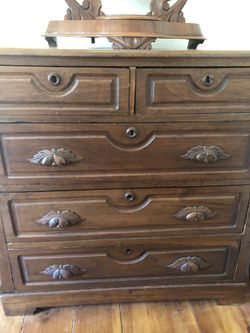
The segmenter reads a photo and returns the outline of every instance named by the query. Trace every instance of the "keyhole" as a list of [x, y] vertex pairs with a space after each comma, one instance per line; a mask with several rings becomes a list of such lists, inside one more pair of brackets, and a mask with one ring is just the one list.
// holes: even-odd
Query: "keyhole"
[[126, 255], [131, 255], [132, 254], [132, 250], [130, 249], [126, 249]]
[[48, 76], [48, 80], [55, 86], [59, 85], [61, 81], [61, 79], [59, 75], [55, 74], [51, 74]]
[[132, 138], [130, 139], [137, 137], [138, 133], [138, 129], [134, 127], [130, 127], [132, 128], [128, 128], [126, 131], [126, 133], [127, 137]]
[[205, 76], [203, 79], [203, 83], [208, 86], [212, 85], [213, 84], [215, 80], [213, 76], [209, 75]]
[[131, 192], [127, 192], [126, 194], [125, 192], [125, 199], [130, 202], [134, 201], [136, 199], [136, 195], [135, 194]]

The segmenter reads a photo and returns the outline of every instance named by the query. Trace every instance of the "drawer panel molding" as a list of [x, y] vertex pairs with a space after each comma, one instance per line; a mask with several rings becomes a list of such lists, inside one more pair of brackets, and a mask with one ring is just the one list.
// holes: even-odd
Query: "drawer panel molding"
[[[86, 126], [80, 133], [40, 134], [21, 134], [17, 135], [7, 134], [2, 135], [3, 161], [7, 179], [11, 179], [11, 182], [25, 180], [25, 184], [35, 182], [38, 176], [41, 183], [50, 183], [53, 178], [56, 184], [65, 183], [66, 179], [70, 179], [79, 185], [79, 181], [98, 181], [102, 178], [110, 177], [119, 180], [125, 177], [145, 177], [149, 175], [166, 179], [187, 180], [187, 177], [216, 178], [230, 180], [234, 177], [247, 179], [250, 175], [249, 158], [250, 136], [249, 132], [212, 131], [195, 132], [186, 130], [173, 132], [166, 129], [165, 124], [158, 124], [156, 129], [151, 125], [142, 124], [138, 127], [139, 133], [132, 139], [126, 135], [126, 126], [118, 125]], [[201, 162], [192, 164], [190, 161]]]
[[66, 115], [90, 115], [128, 115], [129, 97], [129, 70], [120, 68], [91, 68], [65, 67], [56, 69], [52, 67], [0, 67], [0, 114], [4, 112], [17, 117], [28, 116], [33, 120], [44, 115], [50, 115], [51, 118]]
[[17, 290], [29, 289], [56, 290], [74, 288], [95, 288], [101, 285], [126, 285], [132, 285], [143, 284], [147, 281], [153, 283], [160, 283], [185, 284], [217, 281], [234, 280], [234, 276], [239, 248], [239, 242], [231, 239], [225, 240], [220, 239], [214, 240], [206, 238], [200, 239], [184, 238], [180, 240], [151, 240], [144, 240], [144, 244], [140, 244], [135, 241], [124, 240], [113, 245], [96, 248], [47, 249], [45, 253], [44, 249], [28, 250], [13, 250], [10, 254], [15, 283]]
[[158, 235], [203, 234], [242, 233], [246, 217], [250, 190], [248, 186], [229, 187], [172, 188], [120, 190], [103, 190], [60, 192], [28, 193], [0, 194], [2, 219], [4, 224], [7, 241], [11, 243], [30, 241], [66, 240], [102, 238], [131, 237]]
[[224, 68], [212, 68], [208, 69], [194, 68], [186, 68], [164, 69], [138, 69], [137, 74], [137, 114], [157, 115], [161, 116], [169, 114], [186, 114], [192, 116], [195, 112], [197, 115], [204, 114], [220, 114], [222, 110], [226, 113], [235, 113], [244, 112], [244, 107], [248, 113], [249, 111], [248, 105], [250, 101], [249, 95], [250, 85], [250, 69]]

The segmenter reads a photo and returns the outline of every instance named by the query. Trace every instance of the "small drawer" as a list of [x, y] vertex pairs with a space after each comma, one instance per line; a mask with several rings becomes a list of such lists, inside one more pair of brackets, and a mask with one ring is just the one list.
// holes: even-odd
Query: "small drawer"
[[27, 250], [10, 251], [11, 262], [15, 286], [17, 290], [33, 289], [38, 290], [47, 290], [87, 288], [130, 286], [154, 284], [176, 284], [209, 283], [234, 280], [239, 243], [231, 240], [212, 240], [204, 239], [183, 239], [179, 240], [161, 239], [153, 239], [143, 242], [121, 241], [115, 245], [95, 248], [76, 248], [69, 250], [65, 249], [61, 250], [44, 249], [31, 251]]
[[217, 113], [240, 112], [249, 112], [249, 106], [250, 98], [249, 94], [250, 86], [250, 69], [232, 69], [234, 68], [222, 69], [211, 68], [203, 69], [183, 69], [139, 69], [137, 72], [137, 114], [144, 114], [158, 115], [171, 114]]
[[54, 185], [67, 182], [77, 183], [81, 180], [92, 181], [105, 178], [110, 181], [115, 178], [120, 181], [124, 178], [145, 181], [149, 176], [151, 180], [158, 176], [163, 180], [180, 179], [187, 181], [189, 176], [192, 180], [219, 179], [249, 178], [249, 132], [224, 130], [203, 131], [188, 130], [180, 126], [177, 131], [171, 129], [171, 125], [158, 124], [150, 125], [141, 124], [134, 126], [130, 124], [124, 125], [104, 125], [80, 125], [81, 131], [68, 130], [63, 126], [59, 127], [62, 132], [58, 132], [58, 126], [51, 127], [50, 132], [44, 133], [46, 126], [39, 132], [31, 133], [32, 126], [29, 133], [11, 134], [2, 134], [3, 156], [6, 175], [11, 180], [25, 180], [25, 184], [30, 183], [37, 183], [38, 176], [40, 185], [44, 183], [51, 185], [51, 179], [55, 180]]
[[45, 116], [50, 115], [51, 117], [61, 115], [105, 115], [128, 114], [129, 84], [129, 70], [125, 69], [103, 68], [70, 68], [48, 67], [44, 68], [40, 67], [0, 67], [0, 114], [11, 116], [15, 114], [17, 119], [21, 119], [22, 116]]
[[151, 236], [196, 234], [241, 233], [244, 226], [248, 204], [250, 190], [248, 186], [229, 187], [162, 189], [104, 190], [72, 192], [18, 193], [1, 195], [1, 203], [2, 219], [4, 223], [7, 242], [40, 241], [57, 240], [102, 238]]

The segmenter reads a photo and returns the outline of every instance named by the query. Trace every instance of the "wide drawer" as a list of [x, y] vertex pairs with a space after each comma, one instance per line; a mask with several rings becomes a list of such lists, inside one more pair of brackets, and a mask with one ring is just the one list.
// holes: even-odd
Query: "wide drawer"
[[150, 114], [158, 115], [184, 113], [184, 114], [205, 113], [226, 113], [231, 112], [235, 113], [240, 112], [249, 112], [249, 107], [250, 97], [249, 93], [250, 85], [250, 69], [238, 69], [230, 68], [224, 69], [208, 68], [206, 69], [196, 68], [187, 69], [183, 68], [179, 69], [138, 69], [137, 74], [137, 114]]
[[41, 114], [45, 116], [48, 114], [52, 116], [65, 115], [89, 115], [96, 114], [101, 115], [124, 114], [128, 114], [129, 86], [129, 69], [101, 68], [66, 68], [48, 67], [44, 68], [40, 67], [0, 67], [0, 115], [16, 115], [17, 119], [27, 115], [32, 115], [37, 116]]
[[1, 194], [1, 209], [7, 241], [11, 243], [15, 242], [34, 241], [63, 240], [73, 239], [110, 238], [126, 236], [132, 237], [161, 235], [206, 234], [243, 232], [249, 198], [250, 188], [243, 187], [228, 187], [164, 189], [105, 190], [93, 191], [67, 192], [25, 193]]
[[30, 125], [28, 133], [2, 134], [3, 161], [5, 175], [12, 180], [25, 179], [25, 183], [30, 182], [37, 183], [38, 176], [40, 185], [46, 181], [50, 184], [52, 179], [56, 179], [56, 184], [63, 182], [79, 182], [79, 177], [83, 180], [95, 180], [102, 178], [110, 179], [115, 177], [120, 180], [124, 178], [140, 177], [145, 181], [147, 176], [151, 179], [158, 175], [162, 179], [181, 179], [188, 180], [188, 177], [205, 180], [209, 178], [217, 179], [249, 178], [249, 131], [240, 130], [236, 131], [224, 130], [204, 130], [187, 129], [189, 125], [179, 126], [177, 130], [171, 129], [171, 125], [157, 124], [141, 124], [135, 127], [129, 124], [117, 125], [104, 125], [83, 125], [79, 131], [74, 130], [73, 126], [67, 130], [64, 126], [52, 126], [50, 132], [46, 132], [46, 127], [40, 132], [33, 132]]
[[177, 240], [165, 239], [152, 239], [148, 241], [134, 242], [121, 240], [114, 245], [95, 248], [76, 248], [56, 250], [50, 249], [23, 250], [9, 251], [15, 286], [17, 290], [29, 289], [38, 290], [51, 290], [62, 289], [112, 287], [120, 287], [137, 285], [210, 283], [229, 280], [234, 281], [239, 245], [238, 241], [232, 240], [215, 240], [202, 238], [204, 239], [181, 239]]

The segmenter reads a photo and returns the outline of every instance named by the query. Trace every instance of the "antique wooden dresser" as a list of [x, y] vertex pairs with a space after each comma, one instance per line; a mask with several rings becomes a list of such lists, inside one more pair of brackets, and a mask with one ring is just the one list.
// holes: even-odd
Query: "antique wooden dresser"
[[248, 214], [250, 190], [250, 53], [242, 52], [92, 51], [28, 50], [0, 50], [0, 108], [1, 160], [0, 164], [1, 212], [1, 279], [2, 301], [6, 314], [32, 313], [39, 308], [69, 305], [119, 302], [197, 299], [214, 299], [222, 303], [242, 301], [248, 292], [250, 225]]

